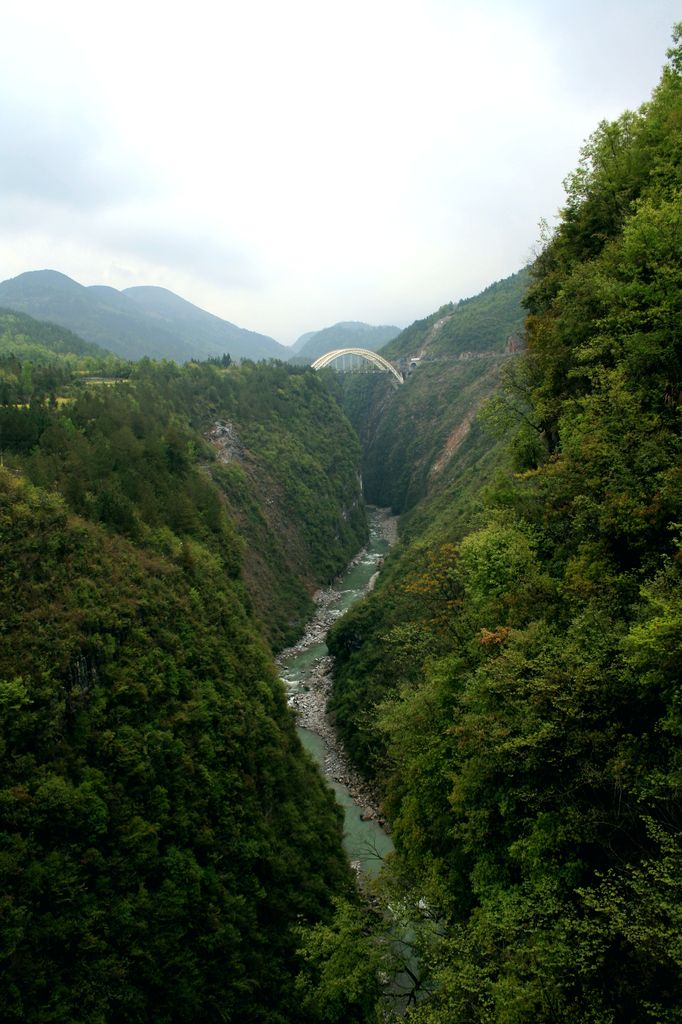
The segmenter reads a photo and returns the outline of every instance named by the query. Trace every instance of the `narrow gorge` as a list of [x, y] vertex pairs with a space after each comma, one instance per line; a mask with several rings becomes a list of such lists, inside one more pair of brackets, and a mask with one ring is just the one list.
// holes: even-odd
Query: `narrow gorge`
[[344, 849], [354, 869], [360, 874], [377, 875], [384, 857], [393, 847], [388, 834], [390, 829], [381, 810], [381, 798], [376, 788], [357, 772], [348, 757], [330, 719], [328, 704], [331, 693], [333, 664], [326, 645], [327, 630], [357, 601], [373, 589], [385, 555], [396, 538], [396, 520], [387, 509], [368, 508], [369, 536], [367, 545], [352, 560], [343, 574], [330, 586], [315, 594], [316, 612], [298, 643], [278, 654], [277, 664], [288, 693], [290, 706], [295, 709], [300, 739], [330, 783], [340, 806], [344, 809]]
[[[682, 652], [682, 26], [677, 27], [659, 85], [644, 106], [598, 126], [566, 181], [566, 204], [531, 265], [392, 334], [380, 353], [407, 376], [344, 373], [281, 362], [123, 359], [20, 311], [0, 310], [0, 1010], [3, 1024], [384, 1024], [681, 1024], [682, 1014], [682, 784], [680, 668]], [[94, 293], [66, 281], [93, 316]], [[63, 275], [48, 275], [51, 289], [64, 289]]]

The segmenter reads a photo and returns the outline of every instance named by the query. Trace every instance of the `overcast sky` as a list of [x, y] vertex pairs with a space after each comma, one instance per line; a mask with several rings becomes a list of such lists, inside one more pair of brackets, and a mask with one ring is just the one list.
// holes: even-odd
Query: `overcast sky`
[[563, 201], [562, 179], [576, 164], [581, 144], [600, 122], [648, 99], [659, 78], [674, 21], [682, 19], [678, 0], [425, 0], [195, 0], [183, 3], [118, 0], [114, 3], [3, 1], [0, 22], [0, 280], [31, 269], [56, 268], [84, 284], [161, 285], [227, 319], [290, 344], [301, 333], [351, 319], [402, 326], [519, 269], [531, 257], [541, 217], [551, 221]]

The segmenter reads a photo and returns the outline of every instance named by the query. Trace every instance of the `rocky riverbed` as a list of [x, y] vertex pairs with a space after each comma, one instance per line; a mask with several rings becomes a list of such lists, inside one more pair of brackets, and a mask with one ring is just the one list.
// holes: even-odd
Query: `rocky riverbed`
[[327, 750], [323, 768], [325, 775], [345, 786], [360, 810], [362, 820], [377, 820], [387, 833], [391, 831], [382, 812], [378, 791], [352, 767], [329, 719], [327, 705], [331, 691], [332, 681], [331, 677], [332, 657], [324, 656], [315, 663], [308, 681], [309, 689], [291, 697], [290, 703], [296, 712], [298, 724], [320, 736], [324, 741]]
[[[376, 820], [387, 833], [391, 830], [382, 811], [379, 792], [353, 768], [333, 727], [327, 710], [332, 684], [332, 657], [321, 652], [307, 671], [305, 681], [290, 695], [289, 704], [294, 708], [299, 726], [314, 733], [324, 741], [326, 752], [322, 769], [327, 777], [345, 786], [360, 812], [361, 820]], [[339, 585], [319, 590], [315, 595], [316, 612], [298, 643], [280, 653], [277, 661], [286, 684], [286, 664], [290, 659], [319, 647], [324, 651], [326, 635], [330, 627], [343, 612], [334, 606], [344, 592]], [[387, 510], [375, 510], [375, 527], [386, 542], [391, 545], [397, 537], [397, 518], [390, 515]], [[376, 568], [362, 588], [358, 590], [356, 600], [373, 588], [379, 573], [382, 559], [378, 556], [375, 560]], [[351, 562], [346, 572], [368, 559], [367, 549], [363, 549]]]

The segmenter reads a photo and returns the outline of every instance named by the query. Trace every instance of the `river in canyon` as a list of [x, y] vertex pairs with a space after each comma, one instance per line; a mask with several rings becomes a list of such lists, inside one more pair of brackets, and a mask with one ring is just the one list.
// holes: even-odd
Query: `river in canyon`
[[373, 586], [383, 560], [395, 538], [396, 522], [388, 510], [369, 507], [368, 514], [370, 533], [367, 545], [352, 561], [344, 573], [334, 584], [314, 595], [317, 609], [299, 642], [279, 655], [277, 665], [288, 692], [289, 701], [296, 711], [300, 740], [317, 763], [334, 792], [344, 812], [344, 848], [351, 863], [359, 874], [374, 877], [379, 872], [383, 859], [393, 848], [380, 808], [377, 794], [353, 769], [327, 718], [326, 705], [330, 693], [332, 663], [326, 644], [326, 634], [333, 623]]

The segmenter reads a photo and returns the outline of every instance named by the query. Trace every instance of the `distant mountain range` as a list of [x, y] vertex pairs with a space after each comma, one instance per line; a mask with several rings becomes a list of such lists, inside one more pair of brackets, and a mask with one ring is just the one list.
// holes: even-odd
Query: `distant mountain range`
[[133, 287], [121, 291], [105, 286], [83, 286], [62, 273], [50, 269], [25, 273], [0, 283], [0, 306], [57, 324], [77, 333], [80, 337], [125, 358], [136, 359], [146, 356], [157, 359], [167, 358], [181, 362], [229, 353], [234, 358], [269, 359], [288, 359], [292, 351], [269, 337], [244, 329], [203, 310], [168, 290], [158, 287]]
[[309, 332], [301, 336], [290, 349], [292, 362], [309, 363], [329, 351], [340, 348], [357, 347], [377, 351], [401, 333], [401, 328], [394, 326], [374, 326], [360, 322], [340, 322], [332, 326], [313, 332]]

